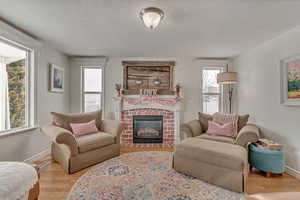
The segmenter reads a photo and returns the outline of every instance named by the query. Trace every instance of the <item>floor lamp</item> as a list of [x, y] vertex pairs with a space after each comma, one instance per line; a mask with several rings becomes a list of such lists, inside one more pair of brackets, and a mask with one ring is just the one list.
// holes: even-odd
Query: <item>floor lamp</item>
[[224, 72], [217, 74], [217, 83], [221, 85], [228, 85], [229, 89], [228, 93], [229, 103], [229, 112], [232, 113], [232, 103], [233, 89], [235, 89], [231, 86], [234, 84], [237, 84], [238, 80], [237, 77], [237, 73], [235, 72], [228, 72], [228, 65], [227, 67], [227, 72]]

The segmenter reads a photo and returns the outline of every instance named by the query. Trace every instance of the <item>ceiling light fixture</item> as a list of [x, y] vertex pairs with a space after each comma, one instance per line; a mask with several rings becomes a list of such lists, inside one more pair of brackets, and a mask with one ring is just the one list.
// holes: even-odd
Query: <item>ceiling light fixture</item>
[[147, 7], [149, 8], [145, 8], [140, 11], [140, 17], [143, 22], [145, 25], [147, 27], [151, 29], [155, 29], [159, 24], [164, 17], [164, 13], [161, 9], [154, 7]]

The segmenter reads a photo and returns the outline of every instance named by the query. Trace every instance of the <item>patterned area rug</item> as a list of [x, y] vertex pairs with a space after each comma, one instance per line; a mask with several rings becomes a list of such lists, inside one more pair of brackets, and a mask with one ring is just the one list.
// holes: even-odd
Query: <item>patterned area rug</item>
[[122, 155], [99, 164], [94, 167], [82, 176], [74, 185], [69, 194], [68, 200], [240, 200], [243, 196], [242, 194], [223, 189], [219, 187], [211, 185], [195, 178], [178, 173], [171, 168], [172, 153], [168, 152], [156, 152], [143, 152], [122, 154]]

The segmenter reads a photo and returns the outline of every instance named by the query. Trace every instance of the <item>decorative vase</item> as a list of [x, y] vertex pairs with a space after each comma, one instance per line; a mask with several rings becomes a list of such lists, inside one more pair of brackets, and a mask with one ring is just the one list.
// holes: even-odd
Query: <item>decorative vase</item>
[[176, 97], [180, 97], [180, 93], [181, 87], [178, 83], [175, 87], [175, 93]]

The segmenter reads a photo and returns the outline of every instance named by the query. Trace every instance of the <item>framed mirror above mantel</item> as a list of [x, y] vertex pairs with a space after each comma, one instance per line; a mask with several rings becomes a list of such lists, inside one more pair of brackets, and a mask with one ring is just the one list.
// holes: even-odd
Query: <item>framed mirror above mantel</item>
[[122, 61], [123, 69], [123, 81], [124, 92], [123, 90], [124, 95], [135, 95], [140, 94], [140, 89], [156, 89], [158, 95], [174, 95], [174, 87], [173, 83], [174, 77], [174, 71], [175, 61]]

